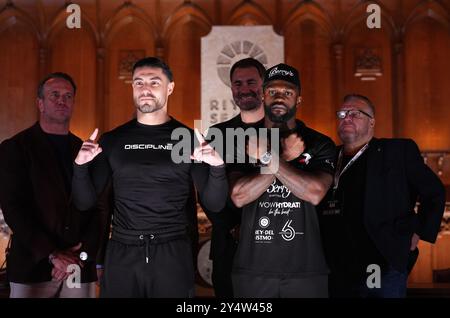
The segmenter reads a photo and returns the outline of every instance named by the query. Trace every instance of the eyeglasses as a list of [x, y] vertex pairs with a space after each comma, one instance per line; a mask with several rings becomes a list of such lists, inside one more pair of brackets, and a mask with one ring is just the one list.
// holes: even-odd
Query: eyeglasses
[[338, 111], [336, 112], [338, 119], [344, 120], [348, 115], [351, 119], [358, 118], [362, 118], [362, 116], [363, 114], [372, 119], [373, 119], [373, 116], [361, 110], [351, 109], [353, 110], [344, 110]]

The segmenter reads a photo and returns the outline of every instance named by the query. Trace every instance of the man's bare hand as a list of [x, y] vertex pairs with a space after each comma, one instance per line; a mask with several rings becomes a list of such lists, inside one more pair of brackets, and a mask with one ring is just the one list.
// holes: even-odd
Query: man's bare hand
[[97, 137], [98, 132], [98, 128], [97, 127], [91, 135], [90, 138], [83, 142], [81, 149], [79, 151], [75, 160], [75, 164], [82, 165], [91, 161], [101, 152], [102, 152], [102, 149], [99, 145], [95, 140]]
[[79, 252], [82, 244], [78, 243], [77, 245], [65, 250], [60, 250], [54, 251], [51, 255], [50, 261], [54, 267], [52, 271], [52, 275], [55, 279], [65, 279], [70, 273], [65, 274], [69, 265], [76, 264], [83, 268], [83, 264], [79, 257]]
[[289, 161], [293, 160], [297, 158], [304, 152], [305, 148], [304, 142], [300, 136], [299, 137], [297, 133], [294, 133], [285, 138], [284, 137], [281, 141], [282, 154], [281, 156], [285, 161]]
[[212, 166], [219, 166], [224, 164], [223, 160], [220, 156], [205, 140], [202, 134], [195, 128], [195, 134], [200, 144], [199, 146], [195, 148], [193, 153], [190, 158], [197, 161], [204, 162]]
[[70, 274], [65, 271], [61, 271], [58, 269], [54, 267], [53, 266], [51, 274], [53, 279], [53, 280], [60, 281], [67, 279], [67, 278]]

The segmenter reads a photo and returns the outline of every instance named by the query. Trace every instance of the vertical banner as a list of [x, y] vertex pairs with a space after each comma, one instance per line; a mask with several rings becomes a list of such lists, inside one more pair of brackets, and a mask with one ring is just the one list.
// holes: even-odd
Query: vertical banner
[[234, 104], [230, 87], [231, 87], [229, 73], [231, 68], [234, 63], [241, 59], [249, 57], [257, 59], [267, 68], [280, 63], [284, 62], [284, 38], [275, 33], [272, 26], [213, 26], [211, 32], [206, 36], [201, 38], [201, 102], [202, 130], [206, 129], [210, 126], [229, 119], [233, 117], [239, 113], [239, 108]]

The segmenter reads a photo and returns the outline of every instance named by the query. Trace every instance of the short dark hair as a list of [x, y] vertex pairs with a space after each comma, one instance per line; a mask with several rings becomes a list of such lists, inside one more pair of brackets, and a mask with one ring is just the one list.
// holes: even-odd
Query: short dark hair
[[139, 60], [134, 64], [132, 72], [133, 76], [136, 69], [142, 67], [147, 67], [158, 68], [162, 69], [163, 73], [166, 75], [170, 82], [173, 82], [173, 74], [171, 70], [167, 64], [161, 59], [156, 57], [146, 57], [140, 60]]
[[374, 116], [375, 114], [375, 107], [371, 100], [367, 97], [363, 95], [354, 93], [350, 94], [348, 94], [344, 97], [343, 101], [344, 103], [348, 101], [356, 99], [364, 102], [369, 106]]
[[263, 64], [259, 61], [253, 58], [245, 58], [235, 62], [231, 68], [230, 73], [230, 81], [232, 78], [232, 76], [236, 68], [249, 68], [253, 67], [256, 68], [261, 79], [263, 79], [266, 70]]
[[40, 99], [44, 98], [44, 87], [47, 81], [51, 79], [58, 78], [63, 79], [69, 82], [71, 85], [73, 89], [74, 93], [75, 96], [76, 92], [76, 85], [74, 81], [71, 76], [65, 73], [61, 72], [55, 72], [49, 74], [43, 79], [40, 82], [38, 86], [37, 95]]

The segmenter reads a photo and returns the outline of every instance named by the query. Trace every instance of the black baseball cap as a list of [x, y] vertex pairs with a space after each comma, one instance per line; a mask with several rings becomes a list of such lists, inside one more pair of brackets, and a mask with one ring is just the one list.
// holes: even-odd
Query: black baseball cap
[[296, 68], [286, 64], [282, 63], [274, 66], [268, 69], [265, 73], [263, 85], [264, 88], [269, 82], [276, 80], [282, 80], [294, 84], [301, 92], [301, 85], [300, 80], [299, 73]]

